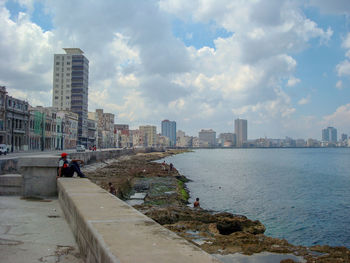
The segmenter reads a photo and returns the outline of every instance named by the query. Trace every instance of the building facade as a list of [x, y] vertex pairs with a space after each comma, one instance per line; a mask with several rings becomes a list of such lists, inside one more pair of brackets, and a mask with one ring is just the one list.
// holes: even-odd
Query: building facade
[[234, 133], [221, 133], [219, 136], [219, 142], [222, 147], [232, 147], [236, 145], [236, 137]]
[[83, 51], [78, 48], [64, 48], [66, 54], [55, 54], [54, 57], [53, 84], [53, 94], [52, 105], [59, 110], [67, 111], [71, 111], [78, 114], [78, 143], [87, 146], [88, 142], [88, 87], [89, 65], [88, 59], [83, 55]]
[[337, 129], [336, 129], [333, 127], [328, 127], [322, 130], [322, 140], [323, 142], [327, 142], [336, 143], [337, 141]]
[[29, 106], [28, 102], [14, 98], [10, 96], [6, 95], [5, 121], [6, 139], [5, 145], [7, 143], [8, 148], [11, 152], [18, 151], [24, 151], [28, 150], [28, 144], [29, 122]]
[[187, 136], [184, 131], [179, 130], [178, 132], [177, 130], [177, 147], [192, 147], [192, 141], [193, 137], [191, 136]]
[[79, 118], [78, 114], [68, 111], [58, 111], [56, 115], [58, 117], [62, 120], [62, 129], [61, 127], [62, 133], [62, 140], [61, 144], [63, 145], [63, 149], [75, 149], [78, 144], [78, 126]]
[[95, 120], [97, 123], [97, 146], [100, 148], [106, 148], [115, 147], [114, 125], [114, 121], [115, 115], [110, 113], [105, 113], [104, 114], [103, 109], [96, 109], [96, 111], [94, 112], [89, 112], [89, 119]]
[[140, 136], [140, 142], [142, 146], [150, 147], [158, 145], [157, 144], [157, 137], [156, 126], [147, 125], [145, 126], [139, 126]]
[[0, 86], [0, 144], [7, 144], [7, 138], [6, 119], [6, 107], [7, 103], [6, 98], [7, 94], [6, 87], [4, 86]]
[[127, 124], [114, 124], [114, 134], [115, 138], [114, 139], [116, 147], [122, 148], [127, 147], [131, 147], [132, 145], [132, 143], [130, 139], [129, 138], [129, 125]]
[[96, 146], [97, 145], [98, 131], [97, 127], [97, 123], [96, 121], [92, 119], [88, 119], [88, 147]]
[[161, 123], [161, 135], [169, 138], [169, 141], [170, 145], [168, 145], [172, 147], [176, 146], [176, 123], [175, 121], [163, 120]]
[[248, 137], [247, 136], [247, 120], [241, 119], [239, 119], [239, 118], [235, 120], [235, 126], [234, 128], [236, 136], [236, 146], [239, 147], [243, 147], [244, 142], [246, 142]]
[[202, 147], [215, 147], [216, 145], [216, 132], [211, 129], [207, 130], [202, 129], [199, 133], [199, 137], [198, 135], [199, 141], [199, 146]]

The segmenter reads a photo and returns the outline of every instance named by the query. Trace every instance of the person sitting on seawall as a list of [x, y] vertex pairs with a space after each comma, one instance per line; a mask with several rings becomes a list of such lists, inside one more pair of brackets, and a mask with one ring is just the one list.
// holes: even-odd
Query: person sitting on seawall
[[193, 205], [195, 209], [196, 208], [199, 208], [200, 207], [199, 198], [196, 198], [196, 200]]
[[115, 188], [111, 182], [108, 183], [109, 187], [109, 193], [110, 193], [116, 196], [117, 194], [117, 192]]
[[67, 158], [68, 154], [66, 153], [62, 153], [60, 158], [59, 163], [58, 177], [73, 177], [75, 171], [79, 177], [84, 178], [88, 178], [81, 172], [79, 162], [82, 164], [85, 162], [83, 160], [75, 159], [72, 160]]

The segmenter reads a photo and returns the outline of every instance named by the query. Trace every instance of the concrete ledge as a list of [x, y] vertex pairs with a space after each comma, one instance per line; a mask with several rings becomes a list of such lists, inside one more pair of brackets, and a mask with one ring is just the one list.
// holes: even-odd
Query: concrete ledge
[[56, 181], [58, 164], [59, 157], [55, 156], [38, 156], [23, 157], [19, 158], [18, 164], [20, 167], [20, 172], [23, 176], [23, 196], [28, 197], [42, 197], [57, 196], [57, 179]]
[[117, 262], [129, 263], [134, 262], [171, 263], [186, 262], [199, 262], [203, 263], [220, 261], [168, 230], [119, 199], [92, 183], [88, 179], [68, 178], [58, 178], [58, 184], [59, 200], [63, 211], [70, 226], [82, 253], [86, 258], [86, 262], [104, 262], [108, 263]]

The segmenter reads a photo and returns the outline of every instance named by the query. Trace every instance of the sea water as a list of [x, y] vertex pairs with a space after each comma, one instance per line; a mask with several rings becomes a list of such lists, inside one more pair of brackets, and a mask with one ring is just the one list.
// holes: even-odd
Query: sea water
[[308, 245], [325, 244], [333, 246], [345, 246], [350, 247], [350, 148], [318, 148], [310, 149], [306, 148], [274, 149], [269, 149], [200, 149], [193, 152], [172, 156], [165, 159], [166, 163], [173, 163], [180, 173], [193, 181], [186, 184], [191, 194], [190, 202], [193, 202], [196, 197], [200, 198], [201, 207], [216, 211], [225, 211], [233, 213], [246, 215], [249, 219], [259, 219], [267, 228], [265, 234], [274, 237], [283, 238], [296, 245]]

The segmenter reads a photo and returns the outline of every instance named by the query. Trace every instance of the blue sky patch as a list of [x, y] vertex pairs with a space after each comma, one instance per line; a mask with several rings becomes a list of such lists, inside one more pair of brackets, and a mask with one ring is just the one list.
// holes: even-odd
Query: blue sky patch
[[172, 26], [174, 36], [180, 39], [184, 42], [186, 46], [193, 46], [197, 49], [199, 49], [206, 46], [207, 47], [215, 48], [214, 40], [220, 37], [225, 38], [232, 36], [233, 33], [227, 31], [223, 28], [217, 26], [213, 21], [208, 24], [191, 22], [185, 22], [179, 19], [173, 19]]
[[[36, 24], [40, 26], [44, 31], [48, 31], [52, 29], [53, 29], [52, 19], [51, 15], [47, 12], [46, 13], [44, 5], [40, 2], [35, 2], [34, 5], [34, 10], [32, 14], [31, 15], [31, 21]], [[16, 1], [10, 0], [5, 3], [5, 7], [10, 11], [10, 19], [14, 21], [16, 21], [20, 12], [28, 12], [27, 8], [22, 6]]]

